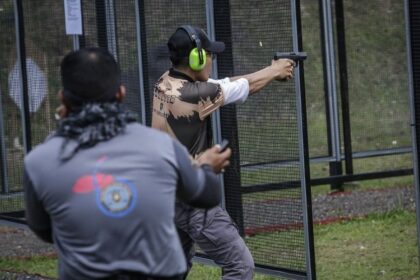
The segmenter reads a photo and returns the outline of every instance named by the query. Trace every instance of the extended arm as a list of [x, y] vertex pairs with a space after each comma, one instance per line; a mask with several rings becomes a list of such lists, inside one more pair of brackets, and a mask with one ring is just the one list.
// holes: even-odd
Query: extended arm
[[44, 241], [49, 243], [53, 243], [52, 236], [51, 222], [48, 213], [46, 212], [42, 203], [38, 198], [34, 189], [33, 185], [27, 172], [25, 167], [24, 176], [25, 202], [26, 211], [25, 212], [27, 223], [29, 227], [38, 237]]
[[241, 76], [236, 76], [229, 79], [232, 81], [234, 81], [238, 79], [243, 78], [247, 79], [249, 84], [249, 94], [251, 95], [257, 92], [274, 80], [287, 80], [293, 77], [293, 72], [294, 62], [289, 59], [280, 59], [278, 60], [273, 60], [271, 65], [264, 68], [255, 72]]

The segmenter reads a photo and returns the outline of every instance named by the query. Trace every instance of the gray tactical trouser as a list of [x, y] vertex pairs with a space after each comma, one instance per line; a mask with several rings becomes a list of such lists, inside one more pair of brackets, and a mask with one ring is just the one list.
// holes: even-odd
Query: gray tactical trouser
[[222, 280], [247, 280], [253, 278], [254, 266], [253, 258], [244, 241], [240, 236], [237, 228], [226, 211], [218, 206], [214, 208], [207, 210], [207, 214], [205, 214], [206, 210], [189, 207], [181, 202], [177, 202], [176, 207], [176, 214], [175, 221], [187, 261], [188, 269], [186, 276], [192, 265], [191, 259], [194, 255], [194, 242], [217, 264], [222, 268]]

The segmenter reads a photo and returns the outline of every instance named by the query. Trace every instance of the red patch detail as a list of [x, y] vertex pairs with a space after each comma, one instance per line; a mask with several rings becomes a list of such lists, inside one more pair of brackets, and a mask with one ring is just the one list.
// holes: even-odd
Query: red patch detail
[[[86, 176], [84, 176], [78, 179], [74, 185], [72, 191], [76, 193], [88, 193], [94, 190], [95, 186], [94, 181], [94, 177], [90, 175]], [[112, 175], [102, 174], [103, 173], [99, 173], [95, 175], [100, 188], [102, 188], [108, 185], [114, 181], [114, 179]]]

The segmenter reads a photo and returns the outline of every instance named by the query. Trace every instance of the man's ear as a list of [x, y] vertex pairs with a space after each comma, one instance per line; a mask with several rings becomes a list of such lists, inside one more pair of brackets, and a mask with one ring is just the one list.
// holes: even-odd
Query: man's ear
[[126, 95], [126, 90], [125, 86], [121, 85], [119, 88], [119, 89], [116, 95], [117, 102], [123, 102], [124, 99]]
[[70, 108], [66, 102], [64, 98], [63, 91], [64, 90], [60, 90], [58, 93], [58, 97], [60, 102], [60, 106], [56, 109], [56, 118], [60, 119], [65, 118], [68, 114], [70, 110]]

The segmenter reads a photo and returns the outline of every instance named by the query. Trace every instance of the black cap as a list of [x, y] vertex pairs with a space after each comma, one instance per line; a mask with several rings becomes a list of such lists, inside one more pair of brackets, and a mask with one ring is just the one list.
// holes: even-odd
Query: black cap
[[[180, 27], [172, 34], [167, 43], [169, 51], [171, 57], [181, 58], [188, 57], [190, 52], [193, 48], [197, 47], [193, 40], [188, 33], [184, 28]], [[213, 53], [219, 53], [223, 52], [225, 48], [225, 43], [217, 41], [212, 41], [203, 30], [197, 27], [190, 26], [191, 30], [196, 34], [201, 42], [201, 47], [208, 52]]]

